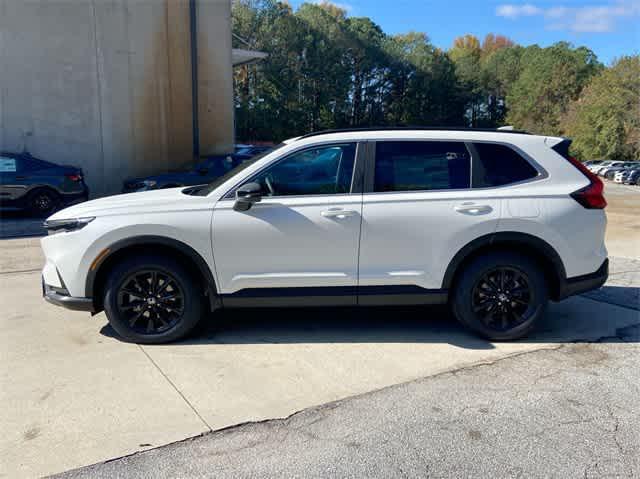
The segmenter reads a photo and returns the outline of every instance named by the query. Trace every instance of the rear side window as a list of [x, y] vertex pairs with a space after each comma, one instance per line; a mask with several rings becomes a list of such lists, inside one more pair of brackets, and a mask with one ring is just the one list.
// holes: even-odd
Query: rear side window
[[473, 188], [494, 187], [515, 183], [536, 177], [538, 173], [536, 169], [516, 151], [502, 144], [482, 143], [474, 143], [473, 145], [477, 153], [478, 158], [473, 158], [474, 166]]
[[379, 192], [404, 191], [417, 191], [455, 189], [465, 189], [470, 187], [470, 156], [463, 142], [415, 141], [408, 141], [386, 142], [376, 142], [375, 178], [374, 191]]
[[17, 171], [17, 167], [15, 158], [5, 157], [0, 156], [0, 173], [14, 173]]

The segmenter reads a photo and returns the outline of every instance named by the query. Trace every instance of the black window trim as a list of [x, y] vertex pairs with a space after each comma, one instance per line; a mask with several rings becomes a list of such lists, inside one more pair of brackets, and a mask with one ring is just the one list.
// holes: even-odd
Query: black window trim
[[[365, 179], [363, 193], [369, 195], [373, 194], [378, 195], [427, 193], [457, 192], [493, 190], [516, 186], [542, 180], [548, 178], [548, 172], [537, 162], [529, 155], [517, 146], [510, 143], [492, 140], [447, 139], [445, 138], [382, 138], [384, 139], [368, 140], [369, 146], [366, 156], [366, 166]], [[400, 141], [423, 142], [437, 142], [464, 143], [467, 150], [470, 156], [470, 188], [445, 189], [418, 190], [396, 191], [375, 191], [375, 170], [376, 146], [378, 142], [402, 142]], [[477, 168], [474, 167], [474, 155], [477, 159], [478, 155], [477, 150], [473, 147], [473, 143], [485, 143], [502, 145], [512, 149], [517, 153], [533, 167], [538, 174], [534, 177], [521, 181], [498, 186], [480, 187], [473, 187], [473, 180], [477, 173]]]
[[221, 197], [219, 201], [231, 200], [235, 200], [235, 191], [241, 186], [247, 183], [260, 174], [266, 169], [271, 167], [295, 154], [308, 150], [348, 144], [355, 144], [356, 148], [353, 173], [349, 192], [345, 193], [331, 193], [300, 195], [292, 195], [266, 196], [265, 199], [307, 198], [331, 196], [363, 194], [363, 179], [365, 168], [365, 154], [367, 141], [349, 139], [341, 141], [334, 140], [308, 145], [289, 151], [285, 155], [273, 160], [246, 178], [238, 182]]
[[463, 143], [470, 157], [470, 176], [469, 180], [471, 185], [473, 174], [473, 160], [466, 140], [438, 138], [384, 138], [370, 141], [371, 145], [367, 157], [367, 171], [364, 192], [366, 194], [374, 194], [379, 195], [423, 193], [448, 192], [465, 191], [469, 191], [471, 187], [467, 188], [447, 189], [415, 190], [383, 191], [375, 191], [375, 171], [376, 149], [377, 143], [390, 142], [436, 142]]
[[[511, 143], [487, 140], [467, 140], [467, 147], [472, 155], [471, 171], [472, 175], [471, 190], [479, 191], [486, 190], [493, 190], [516, 186], [538, 181], [548, 178], [548, 172], [528, 154], [516, 145]], [[473, 180], [477, 175], [477, 168], [474, 168], [473, 155], [477, 158], [479, 155], [473, 144], [478, 143], [501, 145], [511, 149], [523, 159], [537, 172], [536, 176], [527, 179], [498, 186], [476, 187], [473, 186]]]

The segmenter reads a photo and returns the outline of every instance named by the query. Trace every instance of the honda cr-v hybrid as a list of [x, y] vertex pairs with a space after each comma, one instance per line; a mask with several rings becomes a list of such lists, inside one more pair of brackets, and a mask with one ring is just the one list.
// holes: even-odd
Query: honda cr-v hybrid
[[478, 334], [498, 341], [526, 336], [544, 314], [547, 303], [601, 286], [607, 278], [608, 263], [604, 240], [606, 221], [602, 181], [568, 155], [569, 140], [516, 132], [428, 129], [380, 129], [324, 132], [288, 140], [264, 157], [245, 163], [210, 184], [108, 197], [58, 211], [45, 222], [50, 234], [41, 241], [47, 261], [43, 271], [43, 290], [47, 301], [72, 309], [96, 312], [104, 310], [113, 328], [125, 339], [142, 343], [168, 342], [183, 337], [205, 316], [214, 316], [218, 308], [305, 306], [352, 306], [449, 304], [458, 320]]

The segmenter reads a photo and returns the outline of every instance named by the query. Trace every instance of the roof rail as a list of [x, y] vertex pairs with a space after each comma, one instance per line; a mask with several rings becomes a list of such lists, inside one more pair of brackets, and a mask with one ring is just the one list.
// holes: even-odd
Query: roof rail
[[435, 127], [413, 126], [384, 126], [382, 127], [362, 127], [356, 128], [334, 129], [323, 130], [310, 133], [299, 137], [298, 139], [302, 139], [326, 134], [337, 133], [359, 132], [376, 131], [409, 131], [413, 130], [424, 131], [454, 131], [477, 132], [486, 132], [510, 134], [531, 134], [525, 130], [486, 128], [454, 127]]

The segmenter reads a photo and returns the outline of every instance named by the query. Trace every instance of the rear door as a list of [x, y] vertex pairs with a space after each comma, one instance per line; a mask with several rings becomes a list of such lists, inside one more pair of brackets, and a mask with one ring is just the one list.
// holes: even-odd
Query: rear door
[[476, 238], [495, 231], [501, 214], [501, 200], [493, 196], [490, 190], [471, 189], [471, 153], [463, 141], [408, 140], [404, 141], [378, 141], [373, 148], [367, 167], [362, 213], [363, 217], [359, 260], [359, 304], [374, 304], [381, 301], [379, 293], [394, 295], [394, 301], [410, 304], [431, 302], [429, 296], [440, 297], [444, 273], [454, 255], [465, 245]]

